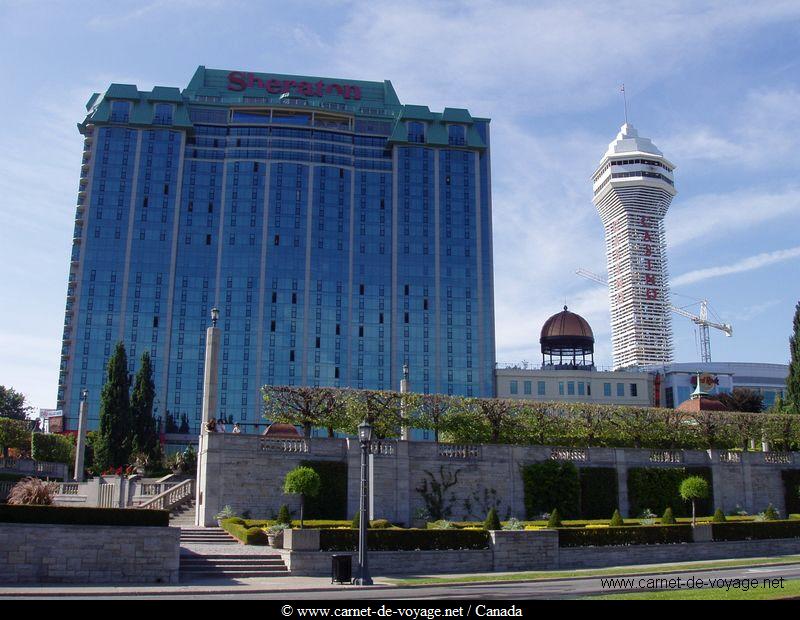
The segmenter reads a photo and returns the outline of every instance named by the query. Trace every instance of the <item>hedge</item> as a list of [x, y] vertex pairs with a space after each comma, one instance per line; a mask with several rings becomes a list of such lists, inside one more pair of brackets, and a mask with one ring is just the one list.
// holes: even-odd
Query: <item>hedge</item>
[[164, 527], [169, 526], [169, 511], [163, 510], [73, 507], [55, 506], [9, 505], [2, 504], [0, 508], [0, 522], [11, 523], [27, 523], [73, 525], [141, 526], [156, 527]]
[[784, 486], [784, 495], [786, 510], [787, 514], [796, 513], [800, 513], [800, 470], [783, 470], [781, 473]]
[[33, 433], [31, 436], [31, 457], [35, 460], [39, 461], [64, 463], [70, 465], [74, 460], [73, 456], [75, 448], [73, 437], [56, 434]]
[[247, 545], [268, 545], [267, 535], [261, 527], [249, 527], [240, 523], [243, 520], [236, 518], [224, 519], [220, 522], [220, 527], [241, 542]]
[[691, 525], [663, 525], [661, 526], [634, 526], [599, 528], [567, 528], [558, 530], [560, 547], [611, 546], [688, 543], [693, 541]]
[[616, 469], [601, 467], [586, 467], [579, 470], [580, 490], [580, 518], [585, 519], [608, 519], [618, 507], [618, 482]]
[[800, 520], [782, 520], [778, 521], [712, 523], [713, 540], [720, 541], [761, 540], [765, 539], [796, 538], [800, 537]]
[[[699, 476], [708, 481], [709, 487], [713, 489], [711, 470], [707, 467], [680, 467], [668, 468], [647, 467], [628, 469], [628, 493], [630, 505], [630, 514], [639, 516], [645, 509], [650, 509], [657, 515], [663, 514], [667, 507], [671, 507], [676, 517], [691, 516], [691, 503], [685, 501], [680, 497], [679, 488], [681, 481], [690, 476]], [[712, 491], [709, 498], [697, 502], [697, 514], [712, 514], [714, 510], [714, 500]]]
[[521, 468], [523, 483], [525, 508], [528, 519], [533, 518], [557, 508], [563, 518], [579, 517], [580, 487], [577, 467], [571, 462], [545, 461], [526, 465]]
[[[304, 520], [304, 529], [322, 529], [345, 528], [351, 527], [351, 521], [347, 520]], [[246, 519], [232, 518], [225, 521], [239, 521], [239, 524], [249, 528], [254, 527], [270, 527], [278, 522], [274, 519], [265, 520], [263, 519]], [[299, 518], [292, 521], [291, 525], [296, 528], [299, 528], [300, 524]]]
[[347, 519], [347, 463], [336, 461], [315, 461], [307, 460], [300, 462], [300, 466], [310, 467], [320, 476], [321, 482], [319, 493], [315, 496], [305, 496], [304, 516], [313, 519]]
[[[367, 531], [367, 543], [370, 551], [393, 551], [483, 549], [489, 549], [489, 533], [484, 530], [459, 530], [391, 529], [372, 529]], [[358, 530], [340, 530], [320, 530], [320, 545], [322, 551], [356, 551], [358, 542]]]

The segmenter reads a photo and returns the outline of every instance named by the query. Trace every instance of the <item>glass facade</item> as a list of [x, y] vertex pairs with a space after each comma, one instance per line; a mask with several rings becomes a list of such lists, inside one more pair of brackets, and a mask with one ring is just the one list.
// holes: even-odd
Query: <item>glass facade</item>
[[117, 340], [126, 343], [132, 375], [144, 350], [153, 356], [158, 416], [187, 417], [192, 433], [200, 426], [206, 331], [212, 306], [220, 309], [221, 336], [218, 416], [234, 419], [246, 430], [262, 424], [260, 389], [263, 384], [399, 389], [402, 364], [409, 364], [411, 391], [478, 396], [494, 396], [494, 327], [489, 160], [489, 122], [456, 108], [433, 114], [424, 106], [401, 105], [389, 82], [327, 83], [331, 80], [210, 70], [200, 67], [186, 90], [158, 87], [149, 93], [119, 84], [90, 99], [81, 129], [85, 139], [67, 298], [58, 405], [65, 412], [66, 429], [76, 429], [80, 390], [88, 388], [90, 428], [96, 427], [105, 366]]

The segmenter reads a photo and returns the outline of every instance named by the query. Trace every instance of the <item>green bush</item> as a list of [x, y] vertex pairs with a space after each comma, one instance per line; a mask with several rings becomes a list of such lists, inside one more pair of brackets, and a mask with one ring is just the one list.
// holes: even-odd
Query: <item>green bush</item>
[[360, 528], [360, 511], [356, 511], [356, 512], [353, 517], [350, 525], [352, 529], [357, 530]]
[[584, 467], [579, 469], [580, 489], [580, 517], [584, 519], [598, 519], [606, 517], [617, 507], [618, 497], [618, 481], [616, 469], [600, 467]]
[[545, 461], [540, 463], [525, 465], [521, 470], [523, 482], [525, 507], [528, 519], [534, 518], [554, 507], [558, 508], [560, 514], [567, 517], [577, 517], [579, 513], [580, 483], [577, 470], [574, 464], [570, 462]]
[[249, 527], [245, 524], [238, 523], [243, 520], [236, 518], [229, 518], [220, 521], [220, 525], [223, 529], [241, 542], [247, 545], [268, 545], [267, 535], [261, 527]]
[[34, 460], [70, 464], [74, 461], [74, 453], [75, 447], [73, 437], [57, 434], [47, 434], [38, 432], [31, 435], [31, 456]]
[[548, 528], [557, 528], [562, 527], [562, 522], [560, 514], [558, 508], [554, 508], [550, 514], [550, 516], [547, 525]]
[[336, 461], [314, 461], [308, 460], [299, 462], [301, 466], [313, 469], [319, 476], [321, 482], [319, 492], [314, 496], [305, 496], [305, 517], [312, 519], [338, 520], [347, 518], [347, 463]]
[[614, 512], [610, 521], [610, 527], [620, 527], [624, 526], [624, 521], [618, 509], [617, 508]]
[[781, 473], [783, 481], [785, 505], [787, 514], [800, 513], [800, 470], [783, 470]]
[[[675, 517], [682, 517], [691, 516], [691, 503], [683, 500], [680, 495], [679, 490], [681, 482], [688, 476], [699, 476], [705, 479], [710, 485], [711, 477], [710, 468], [706, 467], [688, 468], [680, 467], [649, 467], [645, 468], [632, 468], [628, 470], [628, 493], [630, 504], [630, 514], [640, 514], [647, 508], [652, 509], [656, 514], [661, 513], [668, 507], [672, 507]], [[697, 502], [697, 515], [712, 515], [714, 503], [711, 492], [708, 498]]]
[[712, 519], [712, 523], [723, 523], [728, 521], [724, 514], [721, 508], [717, 508], [714, 514]]
[[29, 448], [31, 439], [30, 425], [29, 421], [0, 417], [0, 456], [6, 456], [6, 451], [12, 448], [22, 450], [26, 450]]
[[487, 515], [486, 519], [484, 523], [484, 529], [493, 531], [501, 529], [501, 524], [496, 510], [493, 506], [489, 511]]
[[778, 520], [776, 521], [748, 522], [740, 522], [712, 523], [713, 540], [718, 541], [753, 540], [789, 538], [800, 538], [800, 520]]
[[[367, 535], [369, 551], [395, 551], [485, 549], [489, 548], [489, 536], [486, 530], [466, 530], [450, 529], [444, 530], [402, 529], [382, 529], [378, 530], [368, 530]], [[320, 530], [320, 543], [322, 551], [355, 551], [358, 543], [358, 532], [353, 530], [331, 530]]]
[[771, 502], [763, 513], [764, 519], [768, 521], [772, 521], [779, 520], [779, 514], [772, 504]]
[[0, 522], [13, 523], [29, 523], [75, 525], [143, 526], [158, 527], [169, 525], [169, 512], [165, 510], [135, 509], [101, 508], [19, 505], [5, 505], [0, 505]]
[[290, 512], [287, 505], [283, 504], [280, 508], [277, 515], [276, 522], [279, 523], [291, 523], [292, 520]]
[[386, 519], [378, 519], [370, 521], [369, 526], [370, 529], [386, 529], [394, 527], [390, 521]]
[[634, 526], [599, 528], [569, 528], [559, 529], [559, 547], [565, 547], [637, 545], [658, 544], [667, 544], [692, 542], [692, 528], [688, 525], [664, 525], [662, 526]]
[[664, 512], [661, 521], [661, 525], [672, 525], [677, 524], [671, 507], [667, 507]]

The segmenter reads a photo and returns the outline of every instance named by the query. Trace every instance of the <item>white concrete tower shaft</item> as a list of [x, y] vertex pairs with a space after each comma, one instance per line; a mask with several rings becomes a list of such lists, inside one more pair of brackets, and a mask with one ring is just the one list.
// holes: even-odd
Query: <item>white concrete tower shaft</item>
[[649, 139], [640, 137], [632, 125], [625, 123], [616, 137], [610, 144], [593, 176], [594, 203], [602, 220], [605, 233], [612, 330], [613, 363], [615, 368], [624, 368], [672, 362], [672, 334], [664, 217], [676, 192], [673, 177], [674, 165], [668, 161]]

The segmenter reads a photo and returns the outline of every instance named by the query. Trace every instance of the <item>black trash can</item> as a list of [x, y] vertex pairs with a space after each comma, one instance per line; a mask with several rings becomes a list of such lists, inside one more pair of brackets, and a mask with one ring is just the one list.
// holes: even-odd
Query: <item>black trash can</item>
[[332, 557], [332, 579], [331, 583], [337, 582], [340, 583], [350, 583], [352, 579], [352, 556], [345, 554], [334, 554]]

